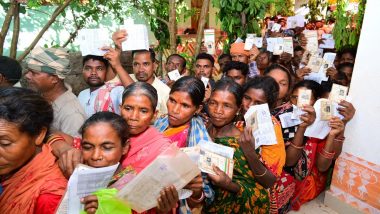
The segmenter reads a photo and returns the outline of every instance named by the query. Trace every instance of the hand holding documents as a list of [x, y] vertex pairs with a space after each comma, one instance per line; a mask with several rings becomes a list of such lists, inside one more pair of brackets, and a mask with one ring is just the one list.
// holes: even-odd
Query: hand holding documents
[[200, 149], [200, 156], [198, 164], [199, 168], [202, 172], [204, 172], [215, 175], [215, 173], [213, 169], [213, 165], [217, 166], [218, 168], [224, 172], [231, 178], [232, 178], [233, 174], [233, 168], [234, 164], [233, 159], [234, 150], [233, 148], [211, 142], [203, 141], [204, 140], [200, 141], [198, 145]]
[[339, 105], [327, 99], [318, 99], [314, 105], [314, 107], [316, 114], [316, 118], [313, 124], [308, 127], [305, 132], [304, 136], [317, 138], [319, 139], [323, 139], [327, 136], [331, 129], [329, 125], [329, 120], [333, 116], [339, 117], [340, 119], [344, 118], [339, 114], [338, 109]]
[[155, 207], [157, 206], [157, 199], [159, 196], [162, 189], [170, 185], [174, 185], [178, 191], [181, 189], [200, 173], [198, 167], [186, 154], [181, 152], [174, 144], [170, 146], [123, 188], [118, 192], [117, 197], [124, 201], [131, 206], [133, 210], [140, 213]]
[[94, 168], [84, 165], [80, 164], [74, 171], [69, 180], [67, 188], [67, 191], [58, 208], [57, 213], [62, 214], [79, 214], [82, 209], [83, 211], [83, 204], [81, 204], [80, 199], [91, 194], [100, 189], [107, 187], [118, 166], [118, 164], [112, 166], [100, 168]]
[[[252, 117], [257, 117], [253, 120], [257, 121], [257, 128], [256, 130], [252, 130], [253, 135], [255, 139], [255, 148], [258, 148], [263, 145], [272, 145], [277, 144], [277, 139], [275, 133], [273, 124], [269, 110], [269, 108], [267, 104], [261, 104], [263, 105], [259, 105], [251, 106], [248, 110], [244, 116], [247, 126], [251, 126], [249, 125], [252, 124]], [[254, 125], [250, 128], [254, 129], [256, 125]], [[256, 116], [252, 115], [256, 114]]]

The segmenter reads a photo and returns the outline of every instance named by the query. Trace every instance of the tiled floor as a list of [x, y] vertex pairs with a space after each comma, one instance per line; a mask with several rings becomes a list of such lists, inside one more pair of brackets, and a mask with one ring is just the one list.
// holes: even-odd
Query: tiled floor
[[288, 212], [291, 214], [337, 214], [339, 213], [335, 211], [325, 205], [324, 206], [323, 200], [324, 202], [324, 193], [322, 193], [319, 197], [314, 200], [307, 203], [301, 206], [301, 209], [298, 211], [294, 211]]

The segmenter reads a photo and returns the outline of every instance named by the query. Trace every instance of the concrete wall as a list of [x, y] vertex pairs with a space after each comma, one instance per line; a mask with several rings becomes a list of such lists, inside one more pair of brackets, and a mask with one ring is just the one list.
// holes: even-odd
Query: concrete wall
[[380, 76], [378, 60], [378, 53], [380, 49], [380, 44], [377, 39], [380, 38], [380, 30], [378, 27], [378, 8], [380, 8], [380, 1], [376, 0], [367, 0], [366, 8], [362, 30], [349, 94], [353, 101], [356, 111], [355, 117], [348, 123], [345, 134], [346, 138], [343, 148], [343, 152], [336, 162], [332, 182], [331, 189], [327, 194], [325, 202], [327, 205], [339, 211], [344, 209], [348, 205], [361, 212], [370, 213], [380, 213], [380, 140], [379, 136], [380, 124], [380, 101], [379, 97], [380, 91]]

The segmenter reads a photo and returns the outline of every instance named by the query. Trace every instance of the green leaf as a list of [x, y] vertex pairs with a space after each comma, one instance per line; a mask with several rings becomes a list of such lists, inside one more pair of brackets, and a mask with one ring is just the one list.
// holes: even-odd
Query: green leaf
[[239, 11], [239, 12], [243, 10], [243, 6], [238, 2], [236, 6], [236, 10]]

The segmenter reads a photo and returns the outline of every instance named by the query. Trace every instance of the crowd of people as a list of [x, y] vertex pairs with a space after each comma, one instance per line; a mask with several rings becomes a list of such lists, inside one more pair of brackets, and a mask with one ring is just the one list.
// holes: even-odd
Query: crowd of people
[[[71, 87], [64, 80], [70, 71], [68, 53], [61, 48], [34, 48], [25, 61], [25, 78], [29, 88], [13, 87], [22, 76], [22, 68], [16, 61], [4, 56], [0, 58], [0, 213], [54, 213], [66, 191], [67, 181], [79, 163], [98, 168], [120, 164], [110, 184], [127, 174], [137, 175], [167, 148], [173, 144], [180, 148], [196, 146], [202, 140], [234, 148], [234, 166], [232, 179], [218, 167], [213, 166], [215, 174], [201, 173], [183, 188], [192, 190], [192, 195], [186, 199], [179, 200], [178, 190], [172, 185], [163, 188], [157, 199], [157, 206], [145, 213], [286, 213], [291, 210], [298, 210], [301, 205], [315, 198], [328, 187], [334, 161], [340, 154], [344, 140], [345, 126], [355, 115], [355, 107], [347, 100], [340, 101], [338, 110], [343, 119], [334, 116], [329, 121], [330, 131], [324, 140], [305, 136], [305, 130], [316, 121], [316, 111], [313, 106], [318, 99], [328, 98], [333, 83], [345, 86], [350, 85], [355, 59], [355, 49], [345, 49], [338, 53], [333, 66], [327, 69], [328, 81], [318, 82], [303, 79], [312, 71], [301, 62], [308, 43], [300, 29], [292, 30], [294, 54], [275, 55], [263, 48], [253, 46], [251, 50], [244, 50], [244, 43], [232, 43], [229, 52], [216, 57], [203, 52], [196, 56], [192, 73], [186, 69], [186, 59], [179, 54], [173, 54], [166, 58], [165, 71], [169, 72], [177, 69], [182, 76], [176, 82], [167, 76], [159, 77], [154, 74], [158, 66], [153, 50], [137, 50], [132, 53], [132, 71], [126, 71], [120, 63], [121, 44], [127, 37], [128, 29], [113, 33], [114, 48], [107, 47], [105, 56], [88, 55], [83, 57], [83, 77], [90, 88], [81, 91], [78, 96], [72, 94]], [[250, 107], [268, 103], [278, 144], [255, 147], [252, 129], [245, 124], [244, 115]], [[301, 124], [283, 129], [280, 118], [282, 114], [293, 112], [301, 89], [310, 89], [312, 94], [310, 103], [302, 106]], [[81, 199], [86, 213], [96, 213], [99, 205], [97, 196], [91, 195]], [[266, 37], [289, 36], [287, 29], [274, 34], [267, 28]], [[206, 86], [202, 77], [209, 78]]]

